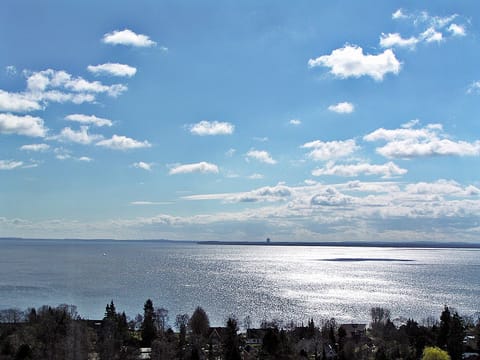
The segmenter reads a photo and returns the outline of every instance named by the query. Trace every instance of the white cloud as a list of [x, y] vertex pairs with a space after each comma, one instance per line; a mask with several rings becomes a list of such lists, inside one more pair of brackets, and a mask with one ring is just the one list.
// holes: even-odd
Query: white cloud
[[261, 150], [257, 150], [251, 149], [246, 155], [248, 160], [249, 159], [254, 159], [261, 162], [269, 164], [275, 164], [278, 162], [272, 158], [270, 154], [266, 151]]
[[267, 137], [253, 137], [253, 140], [260, 142], [265, 142], [269, 141], [269, 138]]
[[371, 133], [364, 136], [364, 141], [378, 141], [383, 140], [387, 142], [384, 146], [376, 149], [377, 153], [388, 158], [410, 158], [428, 156], [480, 156], [480, 141], [471, 142], [450, 140], [447, 135], [443, 133], [443, 127], [439, 124], [430, 124], [420, 129], [406, 128], [388, 130], [381, 128], [376, 130]]
[[306, 143], [300, 147], [308, 149], [313, 149], [308, 155], [311, 159], [318, 161], [325, 161], [329, 160], [348, 156], [355, 152], [359, 147], [353, 139], [342, 141], [333, 141], [325, 142], [318, 140], [313, 141]]
[[234, 157], [232, 156], [236, 153], [236, 149], [231, 148], [225, 152], [225, 156], [230, 157]]
[[324, 66], [330, 68], [330, 72], [334, 75], [341, 78], [369, 76], [377, 81], [381, 81], [385, 75], [389, 73], [398, 74], [402, 65], [397, 59], [391, 49], [387, 49], [383, 53], [376, 55], [364, 54], [361, 47], [346, 44], [343, 48], [336, 49], [329, 55], [324, 55], [314, 59], [310, 59], [307, 64], [311, 67]]
[[36, 101], [30, 98], [26, 94], [18, 93], [11, 93], [4, 91], [0, 89], [0, 111], [23, 112], [28, 112], [41, 109], [40, 104]]
[[467, 90], [468, 95], [469, 94], [473, 93], [478, 92], [480, 91], [480, 81], [475, 81], [473, 82], [472, 82]]
[[141, 161], [140, 162], [136, 162], [131, 165], [136, 168], [141, 169], [148, 171], [151, 171], [152, 169], [152, 163], [148, 163]]
[[292, 125], [296, 126], [301, 125], [301, 121], [298, 119], [293, 119], [289, 121], [289, 124]]
[[432, 27], [430, 27], [422, 33], [421, 34], [420, 36], [422, 40], [426, 41], [428, 43], [435, 42], [439, 42], [443, 41], [443, 34]]
[[465, 28], [464, 26], [452, 23], [448, 28], [448, 32], [449, 31], [455, 36], [465, 36], [466, 34]]
[[342, 102], [337, 104], [331, 105], [328, 108], [328, 110], [341, 114], [348, 114], [354, 112], [355, 108], [353, 104], [348, 102]]
[[40, 143], [42, 144], [30, 144], [24, 145], [20, 147], [20, 150], [26, 151], [41, 152], [47, 151], [50, 147], [48, 144]]
[[221, 200], [227, 203], [235, 203], [274, 202], [288, 200], [293, 194], [291, 188], [282, 184], [278, 184], [275, 186], [268, 186], [252, 190], [247, 192], [231, 193], [204, 194], [198, 195], [191, 195], [182, 197], [182, 199], [195, 201], [208, 200]]
[[110, 33], [106, 33], [103, 38], [103, 42], [107, 44], [118, 45], [124, 45], [138, 47], [151, 47], [156, 45], [156, 42], [151, 40], [148, 36], [141, 34], [137, 34], [131, 30], [127, 29], [122, 30], [116, 30]]
[[13, 65], [9, 65], [5, 67], [5, 71], [7, 75], [12, 76], [13, 76], [17, 74], [17, 70], [15, 66]]
[[203, 136], [210, 135], [228, 135], [233, 134], [235, 127], [232, 123], [224, 122], [212, 121], [212, 122], [203, 120], [198, 123], [189, 126], [189, 129], [192, 134]]
[[403, 19], [407, 18], [407, 15], [404, 14], [402, 9], [400, 8], [396, 10], [392, 15], [392, 19]]
[[4, 114], [0, 114], [0, 133], [5, 134], [12, 134], [23, 135], [33, 137], [45, 137], [47, 133], [48, 129], [44, 125], [44, 120], [38, 117], [26, 116], [19, 116], [8, 113]]
[[12, 170], [16, 168], [20, 167], [24, 164], [23, 163], [22, 161], [4, 160], [0, 160], [0, 170]]
[[333, 162], [328, 162], [325, 167], [313, 170], [312, 175], [314, 176], [331, 175], [347, 177], [355, 177], [361, 175], [377, 175], [383, 178], [390, 178], [392, 177], [406, 174], [407, 170], [400, 167], [394, 163], [390, 162], [380, 165], [366, 163], [346, 164], [336, 164]]
[[94, 65], [88, 65], [87, 70], [97, 75], [108, 75], [124, 77], [131, 77], [135, 75], [137, 71], [136, 68], [125, 64], [115, 63], [104, 63], [106, 64], [101, 64], [93, 66]]
[[262, 179], [265, 177], [261, 174], [255, 173], [247, 177], [250, 179], [256, 180], [258, 179]]
[[65, 117], [66, 120], [77, 122], [83, 124], [91, 124], [99, 127], [106, 126], [110, 127], [113, 124], [111, 120], [103, 118], [97, 117], [94, 115], [74, 114], [72, 114]]
[[316, 194], [311, 198], [310, 203], [313, 206], [346, 206], [352, 203], [353, 198], [349, 196], [343, 194], [333, 187], [326, 187]]
[[147, 141], [138, 141], [134, 139], [125, 136], [113, 135], [112, 138], [100, 141], [95, 145], [109, 148], [115, 150], [125, 150], [141, 148], [148, 148], [152, 145]]
[[400, 34], [398, 33], [387, 33], [389, 34], [382, 33], [380, 39], [380, 46], [385, 47], [383, 48], [400, 47], [414, 48], [419, 41], [418, 39], [414, 37], [406, 38], [402, 38]]
[[87, 162], [91, 162], [94, 160], [91, 158], [86, 156], [82, 156], [77, 159], [78, 161]]
[[198, 162], [200, 163], [185, 164], [172, 167], [169, 172], [170, 175], [182, 174], [195, 173], [215, 173], [215, 174], [219, 172], [218, 166], [214, 164], [206, 162]]
[[[37, 72], [25, 72], [27, 75], [27, 87], [29, 94], [33, 99], [42, 100], [48, 100], [62, 102], [66, 101], [83, 102], [92, 99], [92, 94], [105, 93], [112, 97], [116, 97], [127, 90], [127, 86], [121, 84], [105, 85], [98, 81], [89, 82], [81, 77], [75, 77], [64, 71], [57, 71], [52, 69], [48, 69]], [[47, 88], [62, 88], [75, 93], [79, 93], [87, 95], [91, 97], [82, 99], [69, 94], [55, 93], [48, 95]]]
[[104, 138], [103, 136], [98, 134], [88, 134], [88, 126], [80, 126], [80, 130], [76, 131], [68, 127], [62, 129], [58, 135], [52, 137], [52, 139], [57, 140], [63, 142], [72, 142], [87, 145]]
[[145, 201], [133, 201], [129, 204], [138, 206], [151, 205], [168, 205], [172, 203], [170, 202], [163, 202]]
[[425, 182], [421, 182], [409, 184], [405, 185], [405, 191], [410, 194], [434, 195], [449, 196], [476, 196], [480, 194], [480, 190], [476, 187], [470, 184], [468, 187], [463, 187], [458, 183], [454, 181], [450, 180], [441, 179], [434, 182], [429, 183]]

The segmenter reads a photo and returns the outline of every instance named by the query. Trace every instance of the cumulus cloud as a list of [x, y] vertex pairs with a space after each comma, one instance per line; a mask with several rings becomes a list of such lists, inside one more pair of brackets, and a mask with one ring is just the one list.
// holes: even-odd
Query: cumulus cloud
[[451, 180], [441, 179], [430, 183], [426, 182], [422, 182], [407, 184], [405, 188], [405, 191], [410, 194], [432, 195], [451, 196], [476, 196], [480, 194], [480, 189], [472, 185], [464, 187], [455, 181]]
[[125, 64], [115, 63], [104, 63], [106, 64], [101, 64], [93, 66], [94, 65], [89, 65], [86, 69], [90, 72], [97, 75], [107, 75], [125, 77], [131, 77], [135, 75], [137, 71], [136, 68]]
[[392, 19], [403, 19], [407, 18], [407, 14], [406, 16], [401, 8], [397, 9], [392, 15]]
[[23, 162], [21, 161], [7, 160], [0, 160], [0, 170], [12, 170], [16, 168], [21, 167], [23, 164]]
[[95, 144], [98, 146], [104, 147], [115, 150], [126, 150], [142, 148], [148, 148], [152, 145], [147, 141], [140, 141], [124, 136], [120, 136], [115, 134], [109, 139], [105, 139], [98, 142]]
[[[89, 82], [81, 77], [74, 77], [70, 74], [64, 71], [57, 71], [52, 69], [48, 69], [43, 71], [27, 73], [27, 89], [31, 97], [40, 100], [46, 100], [62, 102], [70, 100], [80, 102], [81, 98], [76, 98], [71, 95], [66, 94], [50, 93], [46, 91], [50, 88], [55, 89], [60, 88], [77, 93], [93, 96], [92, 94], [105, 93], [112, 97], [117, 97], [128, 89], [125, 85], [121, 84], [105, 85], [98, 81]], [[85, 98], [86, 102], [92, 98]]]
[[177, 165], [171, 168], [169, 172], [170, 175], [182, 174], [195, 173], [215, 173], [215, 174], [219, 172], [218, 166], [214, 164], [206, 162], [198, 162], [200, 163], [185, 164], [181, 165]]
[[380, 165], [367, 163], [345, 164], [336, 164], [333, 162], [328, 162], [324, 168], [319, 168], [312, 171], [313, 176], [331, 175], [347, 177], [355, 177], [361, 175], [375, 175], [380, 176], [383, 178], [389, 178], [406, 174], [407, 170], [399, 167], [399, 166], [392, 162], [385, 163]]
[[448, 28], [448, 32], [449, 31], [455, 36], [464, 36], [466, 35], [466, 31], [464, 26], [452, 23]]
[[385, 75], [389, 73], [398, 74], [401, 68], [401, 64], [397, 59], [391, 49], [387, 49], [382, 53], [376, 55], [364, 54], [361, 47], [347, 44], [342, 48], [336, 49], [329, 55], [324, 55], [315, 59], [311, 59], [307, 62], [310, 68], [321, 66], [330, 68], [330, 72], [337, 77], [343, 78], [369, 76], [378, 81], [382, 81]]
[[113, 124], [111, 120], [103, 118], [97, 117], [95, 115], [73, 114], [72, 114], [67, 116], [66, 115], [65, 119], [70, 121], [77, 122], [83, 124], [90, 124], [94, 125], [98, 127], [106, 126], [110, 127]]
[[103, 38], [103, 42], [107, 44], [118, 45], [123, 45], [137, 47], [151, 47], [156, 45], [156, 42], [151, 40], [147, 35], [137, 34], [131, 30], [127, 29], [122, 30], [116, 30], [110, 33], [106, 33]]
[[333, 141], [325, 142], [318, 140], [313, 141], [305, 143], [300, 147], [308, 149], [312, 149], [308, 155], [312, 159], [316, 161], [326, 161], [339, 158], [348, 156], [354, 153], [359, 147], [353, 139], [342, 141]]
[[62, 129], [58, 135], [52, 137], [52, 139], [57, 140], [63, 142], [72, 142], [80, 144], [87, 145], [104, 138], [103, 136], [98, 134], [88, 134], [88, 126], [80, 126], [80, 130], [76, 131], [68, 127]]
[[328, 110], [341, 114], [348, 114], [354, 112], [355, 108], [353, 104], [348, 102], [341, 102], [336, 104], [328, 106]]
[[301, 124], [301, 121], [298, 119], [293, 119], [289, 121], [289, 124], [292, 125], [297, 126]]
[[260, 162], [270, 164], [276, 164], [277, 162], [278, 161], [274, 160], [268, 152], [263, 150], [257, 150], [251, 149], [246, 155], [247, 159], [254, 159]]
[[399, 33], [387, 33], [389, 34], [382, 33], [380, 37], [380, 46], [386, 48], [399, 47], [414, 48], [419, 41], [416, 37], [404, 38], [403, 39]]
[[38, 152], [42, 152], [46, 151], [51, 147], [47, 144], [43, 143], [39, 144], [30, 144], [24, 145], [20, 147], [20, 150], [27, 151]]
[[469, 86], [467, 90], [468, 95], [469, 94], [473, 93], [478, 92], [480, 91], [480, 81], [473, 81]]
[[0, 89], [0, 111], [15, 112], [28, 112], [41, 109], [40, 104], [25, 94], [19, 93], [12, 93], [4, 91]]
[[443, 34], [432, 27], [431, 27], [426, 30], [420, 35], [421, 39], [427, 42], [428, 43], [435, 42], [439, 42], [443, 41]]
[[456, 141], [451, 140], [447, 134], [443, 133], [443, 127], [439, 124], [430, 124], [420, 129], [408, 128], [403, 128], [391, 130], [380, 128], [363, 137], [365, 141], [387, 141], [386, 145], [376, 149], [377, 153], [388, 158], [410, 158], [428, 156], [480, 156], [480, 140], [474, 142]]
[[352, 203], [353, 198], [349, 196], [343, 194], [333, 187], [326, 187], [316, 194], [311, 198], [310, 203], [313, 206], [346, 206]]
[[131, 165], [136, 168], [141, 169], [148, 171], [151, 171], [152, 169], [152, 163], [148, 163], [141, 161], [140, 162], [136, 162]]
[[233, 134], [235, 127], [233, 124], [227, 122], [209, 121], [204, 121], [191, 125], [188, 127], [191, 133], [197, 135], [203, 136], [212, 135], [229, 135]]
[[0, 133], [5, 134], [14, 134], [27, 136], [34, 137], [45, 137], [47, 133], [48, 129], [44, 125], [44, 120], [38, 117], [33, 117], [28, 115], [24, 116], [19, 116], [8, 113], [2, 113], [0, 116]]

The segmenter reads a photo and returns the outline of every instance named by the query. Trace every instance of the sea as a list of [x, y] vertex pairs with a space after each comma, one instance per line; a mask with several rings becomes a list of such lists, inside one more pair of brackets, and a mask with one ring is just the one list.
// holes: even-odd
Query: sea
[[241, 321], [249, 315], [253, 326], [258, 326], [262, 320], [301, 324], [311, 318], [317, 321], [333, 318], [339, 323], [369, 323], [371, 307], [383, 307], [390, 310], [392, 318], [399, 321], [411, 317], [420, 323], [439, 316], [445, 304], [464, 316], [480, 316], [480, 249], [304, 246], [202, 245], [194, 243], [143, 241], [114, 241], [48, 240], [2, 239], [0, 243], [0, 309], [12, 308], [25, 309], [45, 305], [74, 304], [82, 318], [99, 319], [103, 317], [107, 303], [113, 300], [117, 311], [124, 311], [131, 318], [142, 312], [145, 301], [151, 299], [155, 307], [168, 309], [169, 323], [173, 325], [177, 314], [191, 314], [198, 305], [208, 313], [211, 325], [221, 326], [229, 316], [235, 316]]

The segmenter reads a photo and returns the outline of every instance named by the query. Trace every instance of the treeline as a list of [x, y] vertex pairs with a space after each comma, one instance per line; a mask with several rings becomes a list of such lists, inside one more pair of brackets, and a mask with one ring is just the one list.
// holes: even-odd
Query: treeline
[[87, 320], [80, 318], [74, 305], [47, 306], [23, 311], [12, 309], [0, 311], [0, 360], [36, 359], [61, 360], [115, 360], [147, 358], [168, 360], [223, 359], [229, 360], [252, 359], [336, 359], [340, 360], [361, 359], [378, 360], [401, 359], [445, 359], [460, 360], [465, 352], [479, 351], [480, 345], [480, 321], [461, 316], [455, 311], [445, 306], [438, 319], [429, 318], [421, 324], [410, 318], [397, 327], [391, 319], [390, 312], [383, 308], [371, 308], [371, 324], [338, 324], [333, 318], [316, 323], [311, 318], [307, 325], [263, 320], [259, 328], [252, 328], [248, 315], [242, 322], [244, 331], [239, 333], [240, 321], [234, 316], [228, 317], [223, 327], [211, 327], [207, 313], [200, 306], [191, 314], [177, 314], [171, 322], [166, 308], [155, 308], [150, 299], [145, 302], [142, 314], [129, 319], [124, 312], [118, 312], [113, 302], [108, 303], [102, 320]]

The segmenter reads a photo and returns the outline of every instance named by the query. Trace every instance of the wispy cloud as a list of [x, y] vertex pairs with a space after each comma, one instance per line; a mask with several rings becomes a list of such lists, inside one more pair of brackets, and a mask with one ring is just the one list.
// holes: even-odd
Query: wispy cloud
[[219, 172], [218, 166], [214, 164], [206, 162], [201, 162], [197, 163], [187, 164], [182, 164], [174, 166], [170, 169], [169, 174], [172, 175], [182, 174], [195, 173], [202, 173], [204, 174], [209, 173], [213, 173], [215, 174]]
[[140, 162], [136, 162], [132, 164], [133, 167], [144, 170], [149, 171], [153, 170], [152, 169], [152, 163], [148, 163], [141, 161]]
[[328, 106], [328, 110], [341, 114], [348, 114], [354, 112], [355, 108], [353, 104], [349, 102], [341, 102], [336, 104]]
[[167, 202], [149, 201], [134, 201], [130, 202], [131, 205], [140, 206], [160, 205], [169, 205], [173, 203], [171, 202]]
[[50, 146], [48, 144], [42, 143], [40, 144], [30, 144], [24, 145], [20, 147], [20, 150], [24, 151], [39, 152], [44, 152], [48, 150], [49, 150]]
[[341, 141], [328, 141], [326, 142], [318, 140], [312, 141], [304, 144], [300, 147], [307, 149], [313, 149], [308, 153], [308, 157], [314, 160], [319, 161], [326, 161], [340, 158], [348, 156], [354, 153], [359, 147], [353, 139]]
[[151, 47], [156, 45], [156, 42], [152, 40], [146, 35], [136, 33], [128, 29], [122, 30], [116, 30], [112, 32], [105, 34], [103, 38], [103, 42], [107, 44], [118, 45], [123, 45], [137, 47]]
[[321, 66], [329, 68], [331, 73], [336, 76], [342, 78], [369, 76], [378, 81], [382, 81], [385, 75], [389, 73], [398, 74], [401, 68], [401, 64], [397, 59], [391, 49], [387, 49], [382, 53], [376, 55], [364, 54], [361, 47], [347, 44], [342, 48], [336, 49], [329, 55], [324, 55], [314, 59], [309, 59], [308, 64], [310, 68]]
[[204, 121], [191, 125], [189, 125], [188, 128], [191, 133], [195, 135], [205, 136], [210, 135], [229, 135], [233, 134], [235, 127], [233, 124], [227, 122], [209, 121]]
[[447, 30], [451, 32], [453, 36], [465, 36], [466, 34], [466, 32], [465, 27], [454, 23], [451, 23]]
[[148, 148], [152, 146], [148, 141], [140, 141], [124, 136], [117, 135], [115, 134], [109, 139], [102, 140], [96, 143], [97, 146], [105, 147], [110, 149], [117, 150], [126, 150], [144, 148]]
[[77, 122], [83, 124], [90, 124], [94, 125], [98, 127], [106, 126], [110, 127], [113, 124], [111, 120], [103, 118], [98, 117], [94, 115], [74, 114], [72, 114], [67, 116], [66, 115], [65, 119], [70, 121]]
[[360, 175], [375, 175], [380, 176], [383, 178], [390, 178], [406, 174], [407, 170], [399, 167], [399, 166], [392, 162], [385, 163], [380, 165], [367, 163], [345, 164], [336, 164], [333, 162], [328, 162], [324, 168], [319, 168], [312, 171], [312, 175], [315, 176], [330, 175], [346, 177], [356, 177]]
[[45, 137], [48, 131], [49, 130], [45, 127], [43, 119], [27, 115], [25, 116], [19, 116], [8, 113], [0, 113], [0, 133], [5, 134], [12, 134], [28, 136], [33, 137]]
[[21, 167], [23, 164], [23, 162], [21, 161], [7, 160], [0, 160], [0, 170], [13, 170], [13, 169]]
[[380, 46], [384, 48], [401, 47], [414, 49], [419, 41], [416, 37], [403, 38], [399, 33], [387, 33], [389, 34], [382, 33], [380, 37]]
[[289, 121], [289, 124], [292, 125], [297, 126], [301, 125], [301, 120], [297, 119], [293, 119]]
[[89, 65], [86, 69], [90, 72], [97, 75], [107, 75], [125, 77], [131, 77], [135, 75], [137, 71], [136, 68], [125, 64], [115, 63], [104, 63], [106, 64], [101, 64], [93, 66], [94, 65]]
[[270, 154], [266, 151], [262, 150], [257, 150], [251, 149], [246, 155], [247, 159], [254, 159], [260, 162], [268, 164], [272, 164], [272, 165], [277, 163], [277, 161], [272, 158]]

